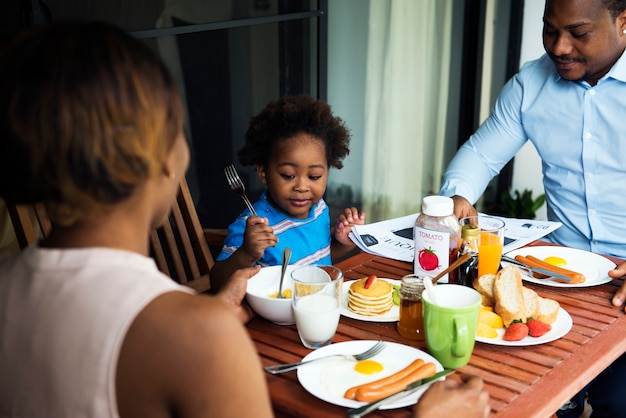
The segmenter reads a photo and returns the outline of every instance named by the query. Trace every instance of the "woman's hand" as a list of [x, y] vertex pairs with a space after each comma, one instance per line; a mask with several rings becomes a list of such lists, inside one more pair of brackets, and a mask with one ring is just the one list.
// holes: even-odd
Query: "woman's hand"
[[461, 375], [460, 381], [453, 378], [449, 378], [443, 381], [437, 381], [431, 385], [425, 393], [420, 398], [414, 409], [414, 418], [420, 418], [460, 417], [467, 418], [486, 418], [490, 415], [489, 394], [484, 388], [482, 379], [476, 376], [468, 375]]
[[256, 266], [237, 270], [231, 275], [229, 279], [221, 288], [217, 295], [221, 300], [227, 304], [243, 324], [247, 323], [254, 315], [254, 313], [250, 307], [244, 302], [247, 286], [247, 280], [257, 274], [260, 270], [261, 266]]

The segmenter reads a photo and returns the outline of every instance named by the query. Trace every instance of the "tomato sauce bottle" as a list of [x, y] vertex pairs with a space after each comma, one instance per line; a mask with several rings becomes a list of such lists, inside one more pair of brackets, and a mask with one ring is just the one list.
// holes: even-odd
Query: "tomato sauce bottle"
[[[419, 276], [428, 276], [433, 277], [445, 269], [458, 258], [460, 227], [458, 219], [454, 214], [454, 203], [451, 197], [434, 195], [424, 197], [422, 201], [422, 212], [416, 220], [413, 233], [415, 249], [414, 268], [414, 273]], [[458, 283], [458, 269], [440, 278], [440, 282]]]
[[417, 340], [424, 340], [423, 316], [421, 295], [424, 289], [423, 278], [413, 274], [405, 275], [401, 280], [401, 286], [399, 291], [400, 297], [399, 320], [397, 324], [397, 329], [400, 335], [406, 338]]

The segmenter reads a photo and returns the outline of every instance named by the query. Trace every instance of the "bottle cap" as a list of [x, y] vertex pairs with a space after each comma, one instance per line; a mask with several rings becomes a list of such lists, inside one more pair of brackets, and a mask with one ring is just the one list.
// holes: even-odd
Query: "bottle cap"
[[422, 212], [429, 216], [438, 216], [438, 217], [451, 215], [454, 210], [454, 202], [452, 198], [444, 196], [433, 195], [424, 197], [422, 203]]
[[474, 239], [478, 237], [480, 232], [478, 227], [475, 225], [467, 224], [462, 226], [462, 230], [461, 235], [462, 239], [466, 240], [469, 239]]

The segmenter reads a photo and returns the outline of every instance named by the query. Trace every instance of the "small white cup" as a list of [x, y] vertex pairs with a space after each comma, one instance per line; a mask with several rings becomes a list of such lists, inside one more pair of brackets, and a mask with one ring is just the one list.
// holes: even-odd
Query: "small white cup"
[[308, 348], [315, 349], [330, 344], [335, 334], [338, 325], [340, 314], [340, 305], [342, 294], [343, 272], [334, 266], [320, 265], [309, 265], [297, 268], [292, 271], [291, 276], [293, 283], [293, 290], [292, 305], [297, 329], [303, 345]]

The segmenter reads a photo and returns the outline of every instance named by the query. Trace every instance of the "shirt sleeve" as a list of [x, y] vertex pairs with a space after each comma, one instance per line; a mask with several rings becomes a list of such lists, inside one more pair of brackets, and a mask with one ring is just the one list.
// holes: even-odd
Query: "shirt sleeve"
[[464, 197], [473, 204], [478, 200], [491, 180], [517, 152], [524, 144], [528, 140], [521, 121], [521, 114], [523, 94], [523, 84], [519, 73], [507, 82], [496, 101], [492, 113], [471, 137], [464, 143], [450, 163], [444, 175], [443, 184], [438, 194], [448, 196], [459, 195]]
[[240, 215], [228, 228], [228, 232], [221, 251], [216, 258], [216, 262], [227, 259], [242, 245], [246, 226], [247, 215]]

